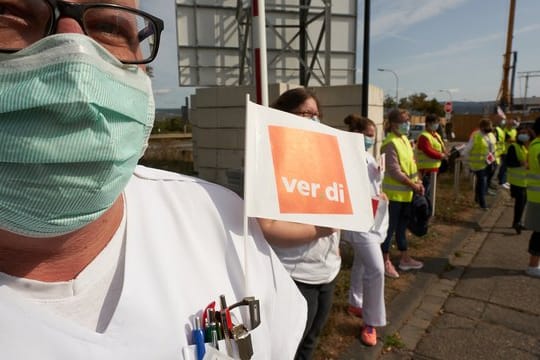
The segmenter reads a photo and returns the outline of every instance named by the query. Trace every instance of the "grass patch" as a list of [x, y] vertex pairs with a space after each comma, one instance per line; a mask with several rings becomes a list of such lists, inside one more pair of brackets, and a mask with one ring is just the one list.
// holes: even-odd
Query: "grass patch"
[[383, 347], [386, 351], [390, 351], [393, 349], [400, 349], [405, 347], [405, 345], [401, 338], [399, 333], [397, 331], [396, 333], [390, 334], [384, 337], [383, 342]]

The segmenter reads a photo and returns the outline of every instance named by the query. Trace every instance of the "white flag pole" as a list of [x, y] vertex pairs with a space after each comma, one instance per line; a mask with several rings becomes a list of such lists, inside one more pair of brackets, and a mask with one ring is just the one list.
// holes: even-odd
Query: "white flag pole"
[[257, 103], [268, 107], [268, 88], [267, 65], [266, 38], [265, 0], [252, 0], [252, 34], [254, 54], [255, 74], [255, 78], [257, 98]]
[[248, 255], [249, 234], [248, 223], [249, 219], [247, 215], [248, 198], [249, 191], [248, 187], [249, 181], [248, 182], [249, 167], [251, 163], [250, 156], [254, 156], [250, 153], [248, 153], [248, 137], [251, 132], [248, 117], [248, 113], [247, 106], [250, 100], [249, 92], [246, 96], [246, 104], [245, 108], [246, 112], [245, 125], [245, 133], [244, 156], [244, 179], [243, 192], [244, 196], [243, 209], [243, 222], [244, 244], [244, 286], [245, 296], [253, 296], [250, 293], [251, 289], [249, 287], [248, 274], [249, 276], [248, 267], [248, 263], [249, 259]]

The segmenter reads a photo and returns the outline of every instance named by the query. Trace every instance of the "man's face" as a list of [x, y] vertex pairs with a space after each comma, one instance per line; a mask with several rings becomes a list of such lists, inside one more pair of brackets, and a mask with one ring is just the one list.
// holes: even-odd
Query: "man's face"
[[[86, 34], [105, 48], [121, 61], [127, 63], [145, 62], [154, 52], [156, 42], [159, 31], [154, 20], [137, 10], [137, 0], [113, 0], [98, 2], [93, 0], [54, 1], [50, 0], [0, 0], [0, 51], [13, 52], [27, 47], [48, 35], [64, 33], [73, 33]], [[115, 7], [106, 5], [118, 5], [123, 7]]]

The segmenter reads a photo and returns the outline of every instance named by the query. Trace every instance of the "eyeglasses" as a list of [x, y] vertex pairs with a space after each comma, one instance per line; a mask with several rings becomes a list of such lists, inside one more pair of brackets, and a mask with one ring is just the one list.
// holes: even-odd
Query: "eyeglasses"
[[87, 3], [80, 4], [57, 0], [0, 0], [0, 52], [15, 52], [31, 45], [39, 40], [56, 32], [60, 17], [69, 17], [78, 22], [85, 34], [100, 44], [125, 64], [143, 64], [151, 62], [156, 56], [159, 46], [160, 35], [164, 27], [162, 20], [147, 13], [139, 10], [117, 4]]
[[296, 115], [307, 118], [317, 118], [321, 115], [318, 112], [304, 111], [300, 112], [292, 112]]

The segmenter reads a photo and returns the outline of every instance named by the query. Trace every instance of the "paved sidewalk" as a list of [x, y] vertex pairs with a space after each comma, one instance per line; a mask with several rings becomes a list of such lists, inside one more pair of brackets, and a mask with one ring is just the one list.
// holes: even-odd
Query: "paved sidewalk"
[[426, 265], [417, 275], [411, 287], [396, 297], [387, 307], [389, 324], [381, 331], [382, 338], [388, 335], [398, 333], [404, 346], [400, 351], [383, 352], [381, 339], [376, 347], [370, 348], [363, 345], [358, 340], [340, 359], [442, 359], [540, 359], [540, 279], [529, 277], [523, 273], [529, 259], [527, 249], [530, 231], [524, 231], [518, 236], [511, 227], [513, 212], [513, 202], [506, 191], [501, 190], [493, 202], [491, 210], [479, 215], [478, 228], [468, 229], [457, 235], [447, 250], [448, 257], [426, 261]]

